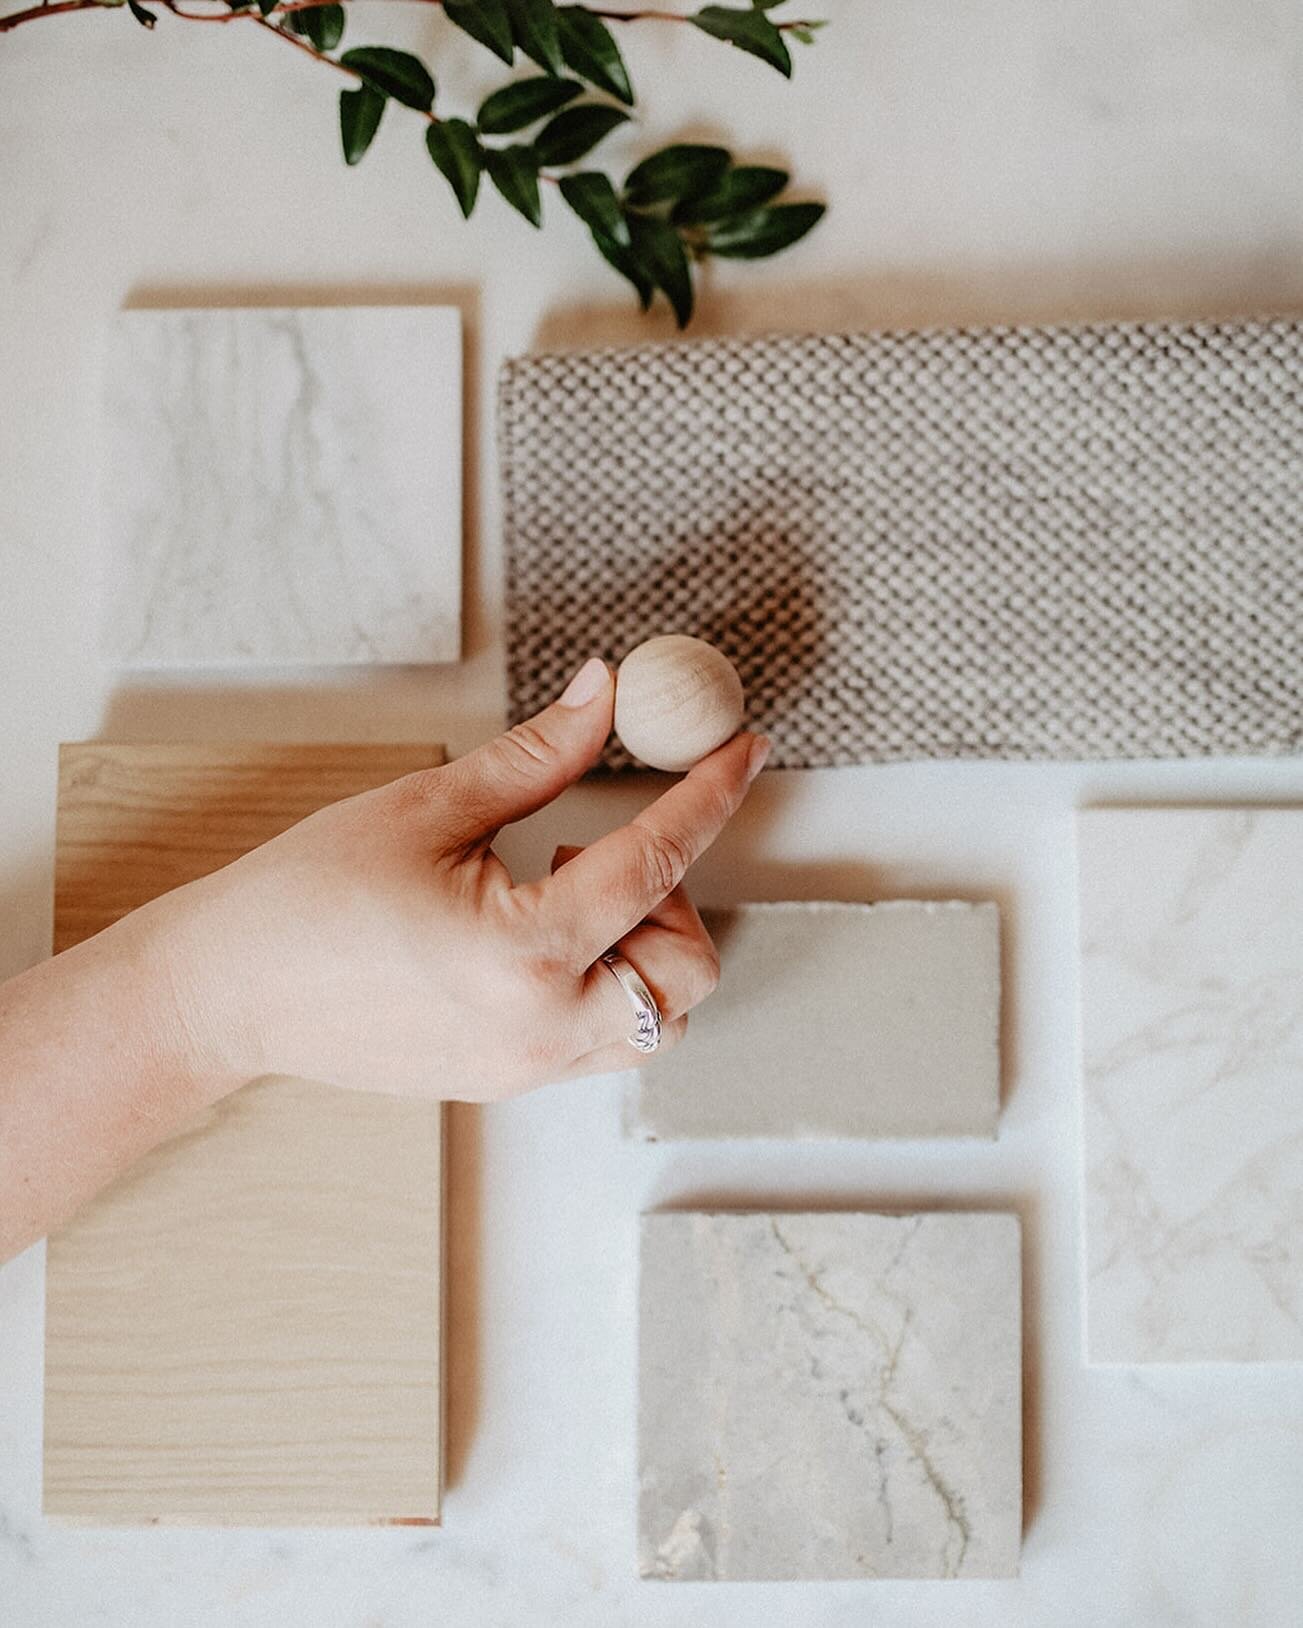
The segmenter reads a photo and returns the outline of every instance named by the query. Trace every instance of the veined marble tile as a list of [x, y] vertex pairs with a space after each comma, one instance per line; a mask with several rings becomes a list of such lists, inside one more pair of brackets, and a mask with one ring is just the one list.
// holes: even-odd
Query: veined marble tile
[[461, 345], [459, 312], [446, 308], [381, 307], [131, 311], [118, 315], [111, 333], [105, 395], [105, 444], [101, 491], [105, 580], [104, 653], [126, 667], [448, 662], [459, 659], [461, 582]]
[[1079, 821], [1088, 1355], [1095, 1362], [1303, 1359], [1303, 809], [1094, 809]]
[[816, 1138], [994, 1137], [999, 1113], [999, 913], [994, 903], [891, 901], [874, 904], [804, 901], [750, 904], [703, 913], [720, 951], [722, 973], [719, 991], [694, 1014], [686, 1043], [643, 1069], [628, 1128], [648, 1140], [723, 1137]]
[[1003, 1577], [1017, 1575], [1021, 1532], [1020, 1223], [1009, 1214], [769, 1213], [673, 1213], [644, 1216], [642, 1228], [639, 1427], [641, 1575], [652, 1579], [687, 1580]]

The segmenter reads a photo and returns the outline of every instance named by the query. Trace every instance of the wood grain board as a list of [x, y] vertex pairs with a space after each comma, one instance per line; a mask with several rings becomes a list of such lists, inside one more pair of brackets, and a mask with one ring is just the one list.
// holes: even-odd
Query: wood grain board
[[[247, 1086], [148, 1156], [48, 1242], [46, 1304], [44, 1510], [50, 1517], [86, 1523], [295, 1525], [438, 1521], [441, 1477], [442, 1107], [276, 1077]], [[61, 749], [55, 883], [55, 950], [80, 941], [149, 899], [223, 865], [328, 803], [444, 759], [432, 746], [134, 745], [87, 743]]]

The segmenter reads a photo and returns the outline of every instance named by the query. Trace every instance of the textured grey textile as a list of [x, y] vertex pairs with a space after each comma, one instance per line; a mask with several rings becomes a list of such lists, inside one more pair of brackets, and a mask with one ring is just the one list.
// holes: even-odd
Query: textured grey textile
[[780, 767], [934, 757], [1078, 758], [1287, 753], [1303, 747], [1303, 328], [1291, 321], [1241, 324], [1140, 325], [731, 340], [518, 359], [503, 370], [499, 408], [506, 509], [510, 713], [518, 719], [548, 702], [588, 654], [616, 657], [652, 634], [683, 631], [715, 641], [740, 668], [752, 725], [771, 733]]

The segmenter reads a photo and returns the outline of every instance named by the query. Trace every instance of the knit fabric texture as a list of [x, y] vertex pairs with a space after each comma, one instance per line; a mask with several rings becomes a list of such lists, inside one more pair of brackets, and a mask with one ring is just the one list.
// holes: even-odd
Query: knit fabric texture
[[[1303, 324], [1265, 322], [968, 330], [730, 340], [527, 357], [508, 363], [500, 380], [499, 431], [505, 494], [510, 715], [518, 721], [553, 699], [582, 660], [597, 652], [612, 660], [656, 633], [693, 633], [719, 646], [740, 670], [751, 725], [773, 737], [775, 767], [936, 758], [1081, 759], [1291, 753], [1303, 748]], [[607, 766], [630, 761], [613, 743]]]

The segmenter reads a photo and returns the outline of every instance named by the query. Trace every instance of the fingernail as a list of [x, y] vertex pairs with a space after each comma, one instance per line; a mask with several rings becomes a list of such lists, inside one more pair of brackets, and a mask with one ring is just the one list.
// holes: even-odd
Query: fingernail
[[761, 771], [770, 754], [772, 743], [767, 737], [757, 736], [751, 746], [748, 758], [747, 773], [748, 782], [752, 781]]
[[600, 658], [594, 657], [585, 663], [572, 678], [559, 699], [559, 704], [570, 709], [579, 709], [594, 700], [608, 686], [610, 676], [608, 667]]

